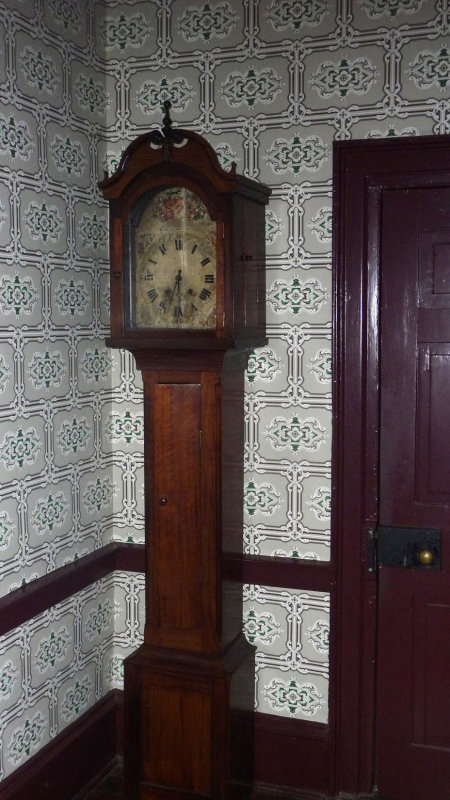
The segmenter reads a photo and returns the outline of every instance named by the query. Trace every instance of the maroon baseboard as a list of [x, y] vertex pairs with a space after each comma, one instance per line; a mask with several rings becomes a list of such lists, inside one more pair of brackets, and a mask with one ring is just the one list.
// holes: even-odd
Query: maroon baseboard
[[280, 794], [284, 797], [323, 800], [331, 796], [329, 774], [329, 745], [328, 726], [316, 723], [255, 713], [255, 784], [257, 789], [272, 795]]
[[62, 800], [72, 800], [98, 778], [112, 767], [117, 760], [120, 749], [120, 741], [119, 732], [122, 728], [122, 692], [113, 690], [77, 721], [73, 723], [33, 757], [0, 784], [0, 800]]

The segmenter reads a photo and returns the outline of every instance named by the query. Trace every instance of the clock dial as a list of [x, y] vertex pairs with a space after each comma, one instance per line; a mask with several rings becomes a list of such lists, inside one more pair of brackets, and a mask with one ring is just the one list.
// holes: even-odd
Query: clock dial
[[216, 329], [216, 222], [210, 218], [206, 207], [198, 196], [183, 187], [170, 187], [159, 192], [151, 198], [144, 210], [134, 231], [134, 255], [135, 271], [133, 307], [134, 326], [138, 328]]

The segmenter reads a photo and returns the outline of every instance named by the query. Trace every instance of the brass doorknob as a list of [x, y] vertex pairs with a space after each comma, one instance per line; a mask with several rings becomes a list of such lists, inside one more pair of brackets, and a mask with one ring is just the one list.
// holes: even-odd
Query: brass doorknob
[[434, 553], [428, 549], [424, 549], [418, 552], [418, 558], [419, 562], [424, 566], [430, 566], [434, 561]]

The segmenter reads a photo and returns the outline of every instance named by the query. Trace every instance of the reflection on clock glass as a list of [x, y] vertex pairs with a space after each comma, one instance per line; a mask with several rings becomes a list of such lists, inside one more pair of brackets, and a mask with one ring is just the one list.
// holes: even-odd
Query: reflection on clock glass
[[134, 295], [134, 323], [137, 328], [216, 329], [216, 222], [211, 219], [205, 205], [197, 195], [183, 187], [171, 187], [162, 190], [152, 197], [144, 208], [134, 232], [134, 252], [135, 272]]

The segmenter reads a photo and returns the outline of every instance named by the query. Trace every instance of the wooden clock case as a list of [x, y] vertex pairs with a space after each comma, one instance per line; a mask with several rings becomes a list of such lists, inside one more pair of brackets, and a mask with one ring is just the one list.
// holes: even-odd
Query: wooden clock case
[[[126, 149], [116, 173], [99, 184], [110, 206], [111, 276], [111, 334], [108, 345], [131, 350], [143, 375], [144, 391], [146, 558], [146, 619], [143, 645], [125, 661], [125, 778], [129, 800], [229, 799], [249, 797], [252, 783], [252, 729], [254, 693], [254, 651], [242, 634], [242, 585], [236, 578], [236, 566], [242, 557], [244, 420], [244, 374], [250, 350], [265, 343], [265, 208], [271, 191], [261, 184], [222, 169], [210, 144], [196, 133], [172, 127], [167, 102], [163, 129], [140, 136]], [[217, 325], [215, 330], [133, 329], [128, 320], [126, 305], [126, 225], [132, 211], [146, 193], [168, 186], [184, 186], [199, 196], [217, 223]]]

